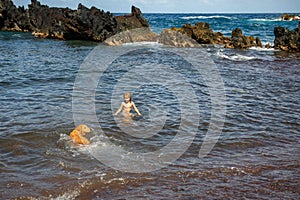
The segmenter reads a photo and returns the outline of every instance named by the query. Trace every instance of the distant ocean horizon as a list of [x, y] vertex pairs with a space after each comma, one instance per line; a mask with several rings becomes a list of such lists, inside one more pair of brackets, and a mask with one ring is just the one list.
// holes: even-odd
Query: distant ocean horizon
[[197, 22], [206, 22], [210, 24], [210, 28], [214, 31], [219, 32], [226, 36], [231, 36], [231, 31], [236, 28], [241, 28], [244, 35], [258, 37], [265, 43], [273, 44], [274, 40], [274, 28], [277, 26], [282, 26], [288, 28], [292, 30], [298, 27], [298, 21], [285, 21], [281, 19], [282, 13], [216, 13], [179, 13], [157, 14], [159, 13], [152, 14], [148, 13], [144, 13], [144, 17], [149, 21], [150, 26], [154, 32], [159, 33], [165, 28], [177, 27], [178, 28], [182, 26], [187, 23], [194, 24]]
[[[237, 15], [244, 14], [254, 14], [252, 15], [261, 14], [276, 14], [280, 15], [284, 14], [299, 15], [300, 15], [300, 11], [298, 12], [142, 12], [142, 14], [190, 14], [203, 15], [213, 15], [218, 14], [216, 15], [222, 14], [226, 14], [224, 15], [231, 14], [239, 14]], [[110, 12], [113, 14], [119, 16], [119, 15], [123, 15], [130, 14], [130, 12]], [[111, 11], [106, 10], [109, 12]]]

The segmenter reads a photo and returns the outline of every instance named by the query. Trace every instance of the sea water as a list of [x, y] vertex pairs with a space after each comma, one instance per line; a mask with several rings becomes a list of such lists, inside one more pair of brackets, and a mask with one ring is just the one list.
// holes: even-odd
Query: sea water
[[[0, 199], [20, 198], [75, 199], [166, 199], [171, 198], [188, 199], [299, 199], [300, 194], [299, 187], [299, 141], [300, 57], [299, 53], [287, 53], [272, 49], [254, 48], [246, 50], [226, 49], [220, 46], [209, 46], [199, 50], [188, 50], [181, 52], [176, 49], [164, 47], [156, 43], [132, 44], [119, 47], [105, 47], [93, 42], [38, 39], [28, 33], [0, 32], [0, 152]], [[229, 36], [234, 28], [241, 28], [245, 35], [258, 36], [265, 43], [273, 44], [274, 38], [273, 27], [282, 26], [292, 29], [296, 28], [298, 23], [294, 21], [280, 21], [280, 14], [145, 14], [153, 30], [158, 33], [164, 28], [179, 27], [187, 23], [208, 22], [213, 30]], [[170, 144], [182, 130], [184, 134], [183, 141], [193, 138], [188, 148], [175, 161], [163, 163], [165, 154], [158, 155], [152, 168], [162, 167], [151, 171], [132, 173], [109, 166], [110, 162], [123, 164], [131, 158], [132, 164], [121, 169], [138, 169], [134, 164], [143, 164], [143, 160], [130, 156], [159, 151]], [[211, 126], [213, 111], [225, 105], [224, 119], [221, 133], [211, 151], [205, 156], [199, 159], [199, 151]], [[125, 121], [113, 115], [122, 100], [122, 86], [124, 90], [131, 88], [133, 100], [143, 116], [140, 120]], [[91, 146], [75, 146], [68, 135], [74, 127], [77, 113], [86, 116], [85, 123], [94, 128], [87, 137], [92, 141]], [[76, 90], [78, 78], [83, 67], [90, 62], [91, 55], [97, 47], [101, 53], [92, 59], [96, 72], [101, 74], [93, 89]], [[200, 63], [205, 60], [212, 60], [208, 67], [214, 67], [220, 79], [216, 81], [223, 85], [225, 100], [216, 106], [213, 101], [213, 91], [207, 83], [211, 74], [205, 72], [203, 64], [198, 68], [190, 63]], [[101, 62], [106, 57], [115, 56], [111, 48], [116, 48], [125, 52], [107, 66]], [[96, 121], [89, 121], [84, 105], [91, 101]], [[75, 99], [82, 99], [82, 110], [73, 111]], [[117, 151], [115, 147], [123, 149], [126, 153], [117, 160], [113, 157]], [[196, 122], [192, 115], [183, 115], [183, 111], [198, 114]], [[173, 147], [175, 153], [182, 150], [180, 145]], [[107, 156], [102, 161], [99, 152]], [[84, 79], [90, 82], [94, 76], [91, 72], [90, 79]], [[194, 107], [186, 106], [190, 103], [196, 103]], [[145, 134], [148, 130], [152, 130], [153, 134]], [[189, 135], [196, 128], [195, 135]], [[186, 93], [188, 85], [191, 93]], [[181, 97], [181, 93], [191, 95]]]

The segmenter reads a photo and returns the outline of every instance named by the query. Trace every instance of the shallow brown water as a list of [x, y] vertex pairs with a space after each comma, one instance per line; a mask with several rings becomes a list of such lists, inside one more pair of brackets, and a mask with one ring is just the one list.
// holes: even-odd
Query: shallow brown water
[[[93, 156], [89, 147], [72, 146], [68, 133], [74, 128], [72, 109], [72, 94], [74, 81], [79, 67], [77, 63], [81, 63], [94, 46], [77, 46], [77, 44], [46, 40], [38, 41], [30, 39], [6, 41], [8, 51], [2, 55], [1, 70], [5, 75], [0, 81], [0, 109], [1, 113], [0, 136], [0, 199], [181, 199], [300, 199], [300, 190], [299, 133], [300, 61], [298, 54], [289, 54], [273, 51], [247, 50], [249, 51], [225, 50], [214, 47], [207, 49], [219, 70], [224, 82], [226, 94], [226, 116], [222, 134], [211, 152], [204, 158], [198, 158], [199, 149], [209, 125], [211, 108], [207, 87], [201, 77], [191, 81], [198, 99], [201, 116], [197, 134], [188, 150], [175, 162], [159, 170], [146, 173], [129, 173], [115, 170], [102, 163]], [[178, 114], [178, 102], [175, 95], [166, 88], [151, 85], [139, 88], [134, 93], [134, 101], [145, 117], [133, 123], [149, 123], [151, 112], [158, 112], [153, 106], [153, 101], [170, 113], [161, 132], [148, 139], [135, 138], [124, 133], [117, 125], [111, 111], [110, 90], [118, 76], [118, 67], [130, 64], [135, 60], [139, 62], [174, 62], [183, 67], [180, 72], [187, 72], [181, 60], [176, 57], [172, 57], [161, 47], [154, 45], [146, 48], [136, 54], [129, 54], [114, 63], [114, 75], [108, 74], [109, 80], [105, 76], [100, 80], [108, 85], [97, 89], [96, 98], [97, 117], [105, 133], [112, 143], [133, 152], [144, 152], [157, 150], [170, 142], [176, 134], [181, 118]], [[89, 136], [94, 148], [108, 151], [105, 142], [95, 128]], [[252, 59], [240, 61], [231, 59], [234, 55], [245, 56]], [[192, 127], [187, 119], [183, 125], [187, 132]], [[50, 54], [45, 53], [58, 45], [57, 49]], [[22, 45], [27, 47], [24, 55], [24, 49], [18, 49]], [[36, 58], [36, 45], [40, 56]]]

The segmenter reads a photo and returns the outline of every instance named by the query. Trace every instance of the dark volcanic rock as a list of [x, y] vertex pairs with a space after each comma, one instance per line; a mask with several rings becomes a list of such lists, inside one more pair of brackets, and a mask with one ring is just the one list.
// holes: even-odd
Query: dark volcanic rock
[[205, 22], [197, 22], [194, 27], [190, 24], [186, 24], [180, 28], [165, 29], [161, 35], [160, 42], [166, 44], [182, 47], [191, 47], [195, 46], [192, 41], [187, 41], [186, 38], [181, 38], [183, 37], [179, 35], [175, 32], [179, 32], [183, 34], [196, 41], [200, 44], [221, 44], [225, 45], [225, 48], [241, 48], [241, 49], [253, 47], [262, 47], [262, 43], [258, 37], [254, 38], [253, 36], [243, 36], [242, 30], [238, 28], [232, 31], [232, 35], [231, 39], [228, 37], [223, 36], [223, 34], [219, 32], [215, 32], [211, 29], [209, 24]]
[[224, 44], [228, 42], [229, 40], [229, 38], [224, 37], [223, 34], [218, 32], [216, 33], [211, 29], [209, 24], [205, 22], [199, 22], [194, 24], [196, 25], [194, 26], [193, 27], [190, 23], [186, 24], [180, 28], [177, 29], [173, 28], [173, 30], [175, 30], [187, 35], [198, 42], [200, 44]]
[[225, 48], [235, 48], [244, 49], [252, 47], [262, 47], [262, 44], [259, 38], [258, 37], [254, 38], [253, 36], [243, 36], [242, 30], [238, 28], [237, 28], [233, 30], [232, 33], [231, 41], [229, 43], [225, 44]]
[[131, 15], [121, 16], [117, 18], [110, 13], [93, 7], [89, 9], [81, 4], [79, 4], [77, 10], [72, 10], [68, 8], [52, 8], [45, 5], [41, 5], [39, 1], [35, 0], [31, 0], [28, 10], [23, 7], [16, 7], [11, 0], [0, 0], [0, 31], [21, 31], [25, 32], [30, 31], [37, 37], [47, 38], [66, 39], [68, 40], [73, 39], [103, 41], [121, 31], [144, 27], [149, 27], [147, 20], [142, 15], [141, 11], [133, 5]]
[[295, 52], [299, 52], [300, 50], [300, 21], [296, 29], [292, 30], [291, 31], [286, 28], [280, 27], [275, 27], [274, 30], [275, 37], [274, 44], [275, 49], [280, 49], [284, 51]]
[[24, 31], [22, 32], [32, 31], [30, 23], [28, 16], [28, 12], [22, 7], [17, 8], [13, 3], [11, 0], [1, 0], [0, 3], [0, 30], [3, 31]]
[[104, 40], [117, 32], [117, 23], [113, 15], [107, 12], [107, 13], [94, 7], [90, 9], [87, 8], [80, 3], [77, 10], [73, 10], [66, 8], [50, 8], [47, 6], [41, 5], [37, 0], [32, 0], [32, 2], [29, 6], [29, 17], [34, 31], [34, 35], [40, 37], [50, 38], [67, 39], [67, 40], [72, 39], [91, 40], [98, 41], [104, 41]]
[[116, 16], [117, 24], [118, 22], [118, 30], [119, 32], [133, 29], [137, 28], [150, 27], [148, 21], [143, 17], [141, 12], [140, 9], [133, 6], [132, 6], [131, 10], [131, 14], [122, 16]]
[[[262, 43], [258, 37], [254, 38], [253, 36], [243, 36], [242, 30], [240, 29], [236, 29], [232, 31], [232, 35], [231, 39], [228, 37], [223, 36], [223, 34], [219, 32], [215, 32], [211, 29], [209, 24], [205, 22], [197, 22], [194, 27], [190, 24], [186, 24], [180, 28], [172, 28], [173, 31], [176, 31], [184, 34], [188, 36], [196, 41], [200, 44], [221, 44], [225, 45], [225, 48], [247, 48], [255, 46], [256, 47], [262, 47]], [[173, 38], [176, 34], [172, 32], [168, 31], [165, 31], [163, 35], [170, 34], [169, 38]], [[180, 41], [181, 40], [177, 40], [175, 45], [179, 45]]]
[[80, 4], [78, 6], [78, 10], [72, 10], [68, 8], [49, 8], [48, 6], [42, 5], [36, 0], [32, 0], [28, 10], [26, 10], [22, 7], [16, 8], [12, 1], [8, 0], [1, 0], [0, 9], [0, 27], [2, 31], [21, 31], [25, 32], [29, 31], [38, 37], [64, 39], [78, 39], [85, 40], [104, 41], [104, 40], [117, 32], [117, 23], [115, 17], [107, 11], [107, 13], [94, 7], [89, 9]]

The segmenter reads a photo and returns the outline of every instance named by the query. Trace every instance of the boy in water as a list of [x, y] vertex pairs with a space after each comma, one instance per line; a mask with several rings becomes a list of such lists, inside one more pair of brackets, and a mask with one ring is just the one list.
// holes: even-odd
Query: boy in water
[[116, 117], [123, 109], [123, 114], [125, 117], [130, 116], [130, 117], [134, 117], [135, 115], [131, 113], [131, 108], [133, 107], [136, 113], [140, 116], [141, 116], [141, 114], [135, 105], [131, 98], [131, 94], [128, 92], [124, 94], [124, 100], [121, 104], [119, 109], [118, 110], [115, 114]]

